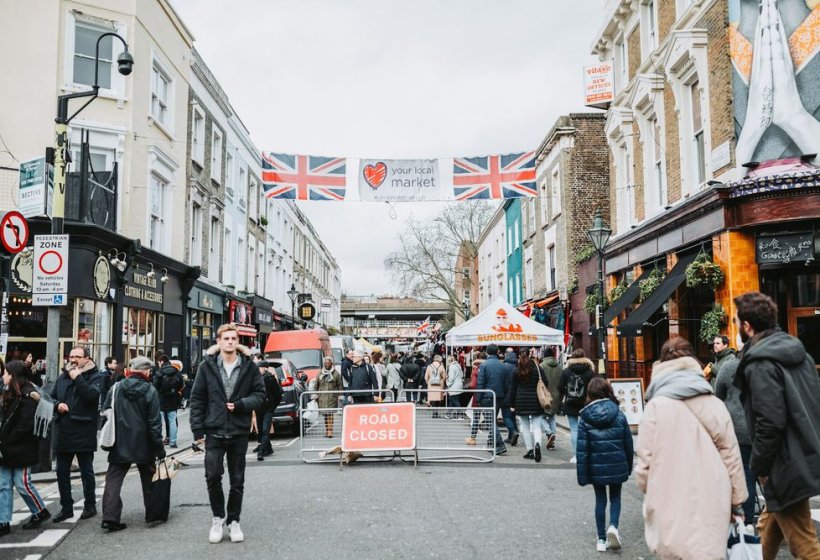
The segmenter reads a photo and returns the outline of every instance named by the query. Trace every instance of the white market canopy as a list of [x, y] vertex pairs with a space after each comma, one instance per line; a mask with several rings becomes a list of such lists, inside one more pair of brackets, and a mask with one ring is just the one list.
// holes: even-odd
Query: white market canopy
[[503, 298], [498, 298], [479, 315], [457, 327], [452, 328], [446, 335], [446, 345], [451, 346], [485, 346], [491, 344], [507, 346], [542, 346], [547, 345], [564, 346], [564, 332], [547, 326], [530, 319], [516, 309]]

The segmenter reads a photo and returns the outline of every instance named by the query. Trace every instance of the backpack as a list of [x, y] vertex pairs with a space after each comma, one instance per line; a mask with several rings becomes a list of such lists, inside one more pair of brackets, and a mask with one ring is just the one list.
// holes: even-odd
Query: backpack
[[536, 391], [538, 400], [541, 407], [545, 410], [551, 409], [552, 403], [552, 398], [542, 374], [541, 368], [536, 364], [539, 377], [537, 382]]
[[575, 405], [582, 404], [585, 396], [585, 386], [583, 378], [580, 374], [573, 372], [568, 380], [566, 388], [567, 390], [567, 395], [566, 400], [568, 404]]
[[429, 385], [441, 385], [442, 382], [439, 368], [435, 368], [433, 365], [427, 366], [433, 369], [432, 375], [431, 373], [430, 378]]

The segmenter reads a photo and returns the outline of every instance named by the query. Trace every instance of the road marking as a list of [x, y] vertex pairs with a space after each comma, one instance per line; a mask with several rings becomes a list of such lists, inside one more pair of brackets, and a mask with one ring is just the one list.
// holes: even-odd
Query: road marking
[[11, 548], [52, 547], [56, 545], [62, 538], [66, 536], [69, 531], [68, 529], [51, 529], [45, 531], [29, 542], [19, 543], [4, 543], [0, 544], [0, 548]]
[[287, 443], [288, 444], [281, 445], [281, 447], [288, 447], [294, 443], [300, 438], [296, 437]]
[[40, 560], [42, 557], [42, 555], [40, 554], [31, 554], [24, 557], [23, 560]]

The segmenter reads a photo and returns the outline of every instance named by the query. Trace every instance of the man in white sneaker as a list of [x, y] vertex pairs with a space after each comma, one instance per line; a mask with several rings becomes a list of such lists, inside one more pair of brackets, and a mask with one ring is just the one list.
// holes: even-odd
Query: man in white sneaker
[[[190, 423], [196, 446], [205, 443], [205, 473], [213, 519], [209, 537], [211, 543], [220, 543], [224, 536], [224, 526], [228, 526], [231, 542], [241, 542], [245, 538], [239, 524], [244, 489], [245, 457], [247, 451], [252, 411], [260, 406], [265, 398], [265, 390], [262, 378], [248, 348], [238, 343], [238, 332], [235, 324], [224, 324], [217, 329], [217, 344], [207, 350], [207, 356], [200, 365], [191, 393], [190, 404]], [[227, 459], [230, 488], [227, 506], [227, 518], [222, 481], [225, 459]]]

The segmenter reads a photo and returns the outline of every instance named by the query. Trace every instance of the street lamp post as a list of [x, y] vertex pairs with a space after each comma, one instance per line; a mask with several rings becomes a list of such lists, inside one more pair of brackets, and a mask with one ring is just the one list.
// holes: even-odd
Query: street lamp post
[[296, 327], [295, 306], [295, 302], [299, 292], [296, 288], [293, 282], [291, 288], [286, 292], [292, 304], [292, 327], [294, 331]]
[[[100, 86], [98, 81], [100, 41], [106, 37], [115, 37], [121, 41], [125, 49], [117, 58], [118, 72], [125, 76], [131, 74], [134, 62], [132, 55], [128, 51], [128, 44], [119, 34], [108, 32], [100, 35], [96, 41], [94, 83], [91, 90], [66, 94], [58, 96], [58, 104], [56, 122], [56, 137], [53, 160], [54, 168], [54, 187], [51, 229], [52, 234], [64, 234], [64, 220], [67, 152], [68, 148], [68, 124], [98, 96]], [[46, 382], [54, 383], [61, 368], [59, 350], [60, 306], [49, 306], [47, 317], [47, 342], [46, 355], [47, 365]], [[90, 97], [86, 103], [69, 116], [68, 110], [70, 99]]]
[[606, 343], [606, 328], [603, 317], [604, 288], [603, 265], [603, 261], [604, 251], [611, 235], [611, 231], [604, 222], [600, 207], [594, 217], [593, 226], [587, 233], [590, 240], [597, 253], [598, 259], [598, 304], [596, 307], [596, 322], [598, 342], [600, 346], [599, 355], [599, 374], [606, 376], [606, 356], [607, 352]]

